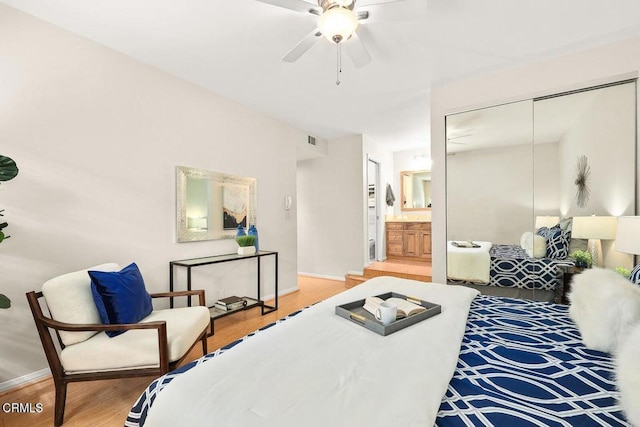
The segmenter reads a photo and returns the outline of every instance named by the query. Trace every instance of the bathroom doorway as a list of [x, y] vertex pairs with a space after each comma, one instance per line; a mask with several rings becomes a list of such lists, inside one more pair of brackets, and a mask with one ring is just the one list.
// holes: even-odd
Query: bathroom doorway
[[367, 168], [367, 216], [368, 258], [369, 262], [374, 262], [378, 260], [379, 237], [380, 203], [379, 163], [368, 157]]

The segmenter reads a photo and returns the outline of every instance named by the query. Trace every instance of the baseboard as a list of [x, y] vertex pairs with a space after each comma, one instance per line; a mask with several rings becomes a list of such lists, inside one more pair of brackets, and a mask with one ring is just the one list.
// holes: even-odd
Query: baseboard
[[0, 383], [0, 393], [26, 384], [33, 381], [38, 380], [51, 375], [51, 372], [49, 368], [46, 368], [39, 371], [34, 372], [17, 378]]
[[[296, 287], [292, 287], [283, 290], [279, 290], [278, 295], [280, 297], [296, 291], [299, 289]], [[274, 294], [267, 294], [269, 295], [263, 295], [261, 300], [265, 301], [274, 299]]]
[[299, 272], [296, 274], [303, 276], [332, 280], [343, 281], [345, 280], [344, 277], [335, 276], [318, 274], [312, 273]]
[[363, 276], [364, 274], [364, 270], [360, 270], [362, 271], [348, 271], [347, 274], [352, 275], [359, 276]]

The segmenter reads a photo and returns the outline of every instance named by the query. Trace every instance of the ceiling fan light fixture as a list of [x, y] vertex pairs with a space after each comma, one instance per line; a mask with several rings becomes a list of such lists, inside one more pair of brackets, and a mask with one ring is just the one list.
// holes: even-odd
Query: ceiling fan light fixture
[[333, 7], [323, 12], [318, 21], [318, 29], [328, 40], [337, 43], [347, 40], [355, 31], [358, 25], [357, 15], [350, 9], [343, 7]]

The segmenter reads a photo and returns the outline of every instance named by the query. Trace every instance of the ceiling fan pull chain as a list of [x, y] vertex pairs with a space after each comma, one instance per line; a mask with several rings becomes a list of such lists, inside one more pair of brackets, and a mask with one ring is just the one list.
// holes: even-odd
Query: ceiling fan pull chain
[[336, 85], [340, 85], [340, 73], [342, 72], [341, 65], [341, 44], [337, 42], [337, 72], [337, 76]]

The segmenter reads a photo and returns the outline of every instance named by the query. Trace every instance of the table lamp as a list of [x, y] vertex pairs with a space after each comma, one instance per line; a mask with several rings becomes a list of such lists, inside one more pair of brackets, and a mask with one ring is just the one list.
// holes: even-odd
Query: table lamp
[[573, 217], [571, 236], [573, 238], [580, 238], [589, 240], [588, 244], [594, 266], [600, 265], [601, 252], [601, 240], [613, 240], [616, 236], [616, 217], [610, 216], [593, 216], [583, 216]]
[[550, 216], [546, 215], [548, 216], [536, 216], [535, 225], [535, 229], [538, 229], [542, 227], [546, 227], [550, 228], [558, 224], [560, 219], [559, 216]]
[[205, 217], [188, 217], [188, 225], [187, 223], [188, 229], [192, 230], [203, 231], [207, 230], [207, 218]]
[[[635, 256], [640, 254], [640, 216], [627, 216], [625, 217], [619, 217], [617, 221], [617, 228], [615, 241], [616, 247], [616, 251], [631, 254]], [[630, 279], [633, 283], [640, 284], [640, 264], [637, 264], [631, 272]]]

